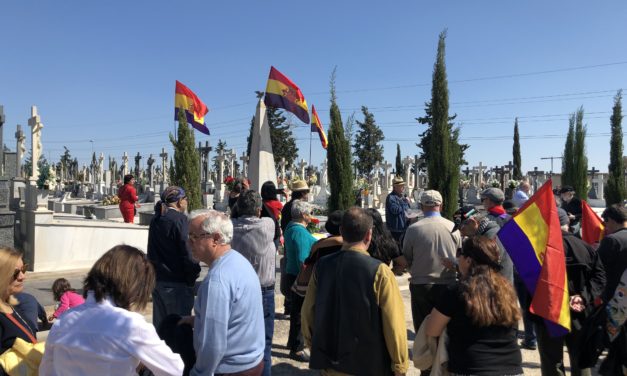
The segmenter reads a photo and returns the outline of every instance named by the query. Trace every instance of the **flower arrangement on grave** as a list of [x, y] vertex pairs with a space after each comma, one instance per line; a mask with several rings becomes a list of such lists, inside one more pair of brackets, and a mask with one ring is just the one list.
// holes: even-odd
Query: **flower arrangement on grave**
[[320, 232], [320, 225], [319, 227], [320, 222], [318, 218], [312, 217], [310, 222], [308, 223], [307, 228], [308, 231], [313, 234], [314, 233]]
[[102, 204], [104, 206], [114, 205], [118, 205], [120, 202], [120, 200], [118, 196], [116, 195], [108, 195], [104, 197]]
[[223, 183], [225, 184], [228, 191], [232, 191], [233, 189], [233, 188], [237, 182], [237, 181], [234, 177], [230, 176], [228, 176], [224, 179]]
[[520, 181], [512, 179], [509, 179], [507, 183], [508, 188], [513, 189], [515, 189], [520, 183]]
[[499, 181], [495, 179], [492, 179], [488, 181], [488, 185], [491, 187], [500, 188], [501, 186], [500, 182]]
[[312, 187], [310, 186], [316, 185], [317, 181], [317, 177], [316, 174], [312, 174], [308, 179], [307, 182], [308, 186]]
[[469, 188], [471, 181], [470, 179], [464, 180], [465, 179], [460, 179], [460, 186], [463, 188]]

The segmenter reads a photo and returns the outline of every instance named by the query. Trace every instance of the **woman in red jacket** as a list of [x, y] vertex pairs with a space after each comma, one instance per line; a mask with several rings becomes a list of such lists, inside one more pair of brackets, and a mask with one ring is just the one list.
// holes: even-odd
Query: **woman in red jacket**
[[118, 194], [120, 201], [119, 207], [125, 222], [128, 223], [133, 223], [135, 214], [135, 208], [139, 207], [137, 194], [134, 186], [135, 180], [134, 176], [130, 174], [124, 176], [124, 185], [119, 189]]

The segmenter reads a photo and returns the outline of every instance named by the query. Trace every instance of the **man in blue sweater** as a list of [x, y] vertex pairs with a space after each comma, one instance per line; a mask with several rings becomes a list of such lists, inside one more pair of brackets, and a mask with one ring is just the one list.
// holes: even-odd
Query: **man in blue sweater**
[[407, 229], [408, 224], [406, 216], [406, 210], [410, 208], [408, 198], [403, 195], [405, 188], [405, 183], [402, 177], [399, 176], [394, 178], [393, 183], [393, 190], [387, 197], [385, 206], [386, 224], [392, 235], [399, 245], [402, 237]]
[[225, 214], [212, 210], [204, 210], [193, 211], [190, 216], [189, 231], [189, 239], [193, 256], [209, 266], [208, 273], [200, 285], [194, 307], [195, 317], [183, 319], [183, 322], [192, 323], [194, 327], [193, 337], [196, 354], [196, 363], [190, 372], [190, 376], [234, 374], [260, 375], [264, 367], [263, 362], [265, 342], [264, 319], [260, 281], [249, 261], [238, 252], [232, 249], [230, 244], [233, 233], [232, 221]]

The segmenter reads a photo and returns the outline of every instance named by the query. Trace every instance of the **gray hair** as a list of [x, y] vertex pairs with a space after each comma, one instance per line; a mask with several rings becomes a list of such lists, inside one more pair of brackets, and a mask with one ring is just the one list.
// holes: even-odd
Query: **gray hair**
[[311, 214], [312, 206], [307, 202], [300, 200], [294, 200], [292, 206], [291, 210], [292, 220], [298, 221], [303, 219], [305, 214]]
[[220, 234], [220, 239], [219, 244], [230, 244], [233, 234], [233, 226], [231, 220], [224, 213], [210, 209], [201, 209], [192, 211], [189, 215], [189, 223], [200, 216], [204, 218], [201, 225], [203, 231], [208, 234]]
[[262, 200], [260, 194], [253, 190], [248, 190], [245, 192], [241, 193], [238, 199], [236, 204], [239, 215], [258, 216], [258, 211], [262, 206]]

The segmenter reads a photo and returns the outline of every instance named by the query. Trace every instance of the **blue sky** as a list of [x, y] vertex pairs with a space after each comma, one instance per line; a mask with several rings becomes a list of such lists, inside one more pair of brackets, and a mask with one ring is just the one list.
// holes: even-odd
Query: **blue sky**
[[[503, 165], [512, 159], [513, 118], [519, 117], [523, 170], [550, 170], [550, 162], [539, 158], [562, 155], [569, 114], [583, 106], [588, 129], [587, 148], [589, 165], [606, 172], [609, 161], [609, 119], [616, 91], [627, 86], [627, 51], [625, 47], [627, 3], [623, 1], [588, 2], [420, 1], [319, 1], [310, 3], [269, 1], [212, 2], [206, 1], [129, 1], [89, 2], [71, 0], [60, 2], [22, 0], [3, 3], [0, 27], [0, 102], [5, 112], [4, 141], [13, 150], [16, 123], [26, 127], [31, 105], [37, 105], [44, 125], [42, 140], [45, 155], [56, 162], [66, 145], [82, 164], [90, 160], [92, 149], [116, 157], [119, 164], [123, 153], [149, 155], [171, 147], [167, 134], [174, 129], [173, 112], [174, 82], [178, 79], [192, 89], [211, 108], [206, 120], [212, 136], [196, 133], [197, 141], [209, 141], [214, 147], [221, 138], [240, 155], [245, 149], [250, 120], [256, 108], [255, 90], [264, 90], [271, 64], [299, 85], [308, 102], [315, 105], [326, 130], [329, 122], [329, 75], [337, 65], [337, 96], [344, 119], [354, 111], [361, 121], [360, 106], [368, 106], [385, 135], [385, 158], [393, 163], [398, 142], [404, 156], [417, 154], [418, 134], [425, 130], [413, 120], [424, 114], [424, 102], [430, 100], [431, 78], [439, 32], [448, 27], [446, 58], [452, 114], [457, 112], [462, 141], [471, 145], [466, 157], [470, 164]], [[309, 157], [309, 128], [293, 118], [300, 157]], [[325, 155], [314, 134], [313, 161], [320, 164]]]

